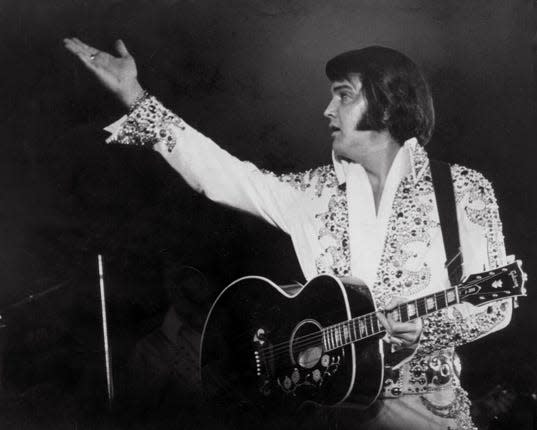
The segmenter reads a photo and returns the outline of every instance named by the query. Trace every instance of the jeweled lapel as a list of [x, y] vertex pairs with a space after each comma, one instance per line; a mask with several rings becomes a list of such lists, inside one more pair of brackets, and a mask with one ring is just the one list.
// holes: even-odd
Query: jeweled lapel
[[328, 202], [328, 211], [316, 214], [316, 219], [322, 224], [318, 234], [318, 239], [322, 250], [320, 255], [316, 260], [317, 273], [331, 273], [337, 276], [348, 276], [350, 273], [350, 256], [348, 226], [348, 210], [346, 194], [344, 187], [334, 186]]
[[[411, 149], [412, 172], [401, 181], [394, 199], [384, 247], [377, 274], [377, 279], [372, 289], [377, 304], [386, 304], [394, 294], [409, 294], [415, 292], [411, 289], [420, 290], [426, 288], [430, 280], [430, 270], [426, 264], [419, 264], [420, 258], [430, 245], [431, 230], [439, 226], [436, 215], [436, 209], [427, 154], [421, 146], [415, 145]], [[331, 184], [327, 211], [316, 215], [321, 224], [318, 237], [322, 250], [321, 254], [316, 260], [317, 273], [331, 273], [337, 276], [347, 276], [351, 274], [350, 263], [349, 221], [347, 200], [344, 186], [334, 186], [334, 180], [325, 181]], [[326, 175], [335, 176], [335, 172], [331, 169]], [[419, 263], [417, 267], [412, 263]]]
[[431, 244], [431, 239], [439, 225], [428, 159], [427, 154], [421, 146], [416, 145], [411, 152], [412, 172], [403, 179], [399, 185], [392, 206], [392, 212], [389, 219], [385, 243], [377, 273], [377, 277], [372, 289], [372, 293], [377, 305], [386, 306], [394, 295], [407, 296], [425, 289], [429, 285], [431, 277], [431, 270], [424, 258]]
[[339, 188], [333, 166], [322, 166], [315, 169], [295, 174], [278, 175], [279, 180], [286, 183], [302, 191], [310, 190], [318, 199], [327, 194], [327, 211], [315, 214], [315, 219], [319, 223], [318, 238], [321, 250], [315, 261], [317, 274], [327, 273], [339, 276], [346, 276], [350, 274], [350, 259], [348, 233], [348, 213], [346, 195], [344, 186]]

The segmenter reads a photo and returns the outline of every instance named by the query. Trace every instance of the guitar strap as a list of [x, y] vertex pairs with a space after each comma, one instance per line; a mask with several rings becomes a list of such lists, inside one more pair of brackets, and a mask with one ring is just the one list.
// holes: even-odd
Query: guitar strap
[[446, 162], [430, 159], [431, 175], [436, 199], [446, 258], [445, 266], [448, 272], [450, 283], [453, 287], [460, 282], [463, 273], [462, 268], [463, 259], [460, 247], [460, 239], [457, 218], [455, 197], [450, 165]]

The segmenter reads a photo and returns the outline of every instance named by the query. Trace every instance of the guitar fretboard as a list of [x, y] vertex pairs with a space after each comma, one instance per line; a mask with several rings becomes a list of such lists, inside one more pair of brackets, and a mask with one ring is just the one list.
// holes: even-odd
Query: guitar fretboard
[[[371, 313], [356, 318], [333, 325], [327, 327], [322, 330], [323, 345], [326, 351], [332, 350], [375, 335], [385, 331], [378, 319], [376, 313]], [[450, 288], [445, 290], [425, 296], [398, 306], [390, 312], [395, 321], [406, 322], [429, 314], [458, 303], [456, 288]]]

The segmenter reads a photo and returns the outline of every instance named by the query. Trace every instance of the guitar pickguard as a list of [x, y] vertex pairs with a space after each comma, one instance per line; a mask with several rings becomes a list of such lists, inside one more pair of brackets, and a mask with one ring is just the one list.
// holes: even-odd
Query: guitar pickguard
[[341, 363], [343, 358], [343, 354], [332, 355], [324, 354], [321, 359], [320, 365], [313, 369], [306, 369], [295, 367], [290, 374], [278, 377], [277, 380], [278, 385], [286, 395], [296, 395], [296, 391], [298, 388], [307, 386], [314, 388], [320, 388], [331, 376], [337, 372]]
[[[267, 336], [268, 330], [260, 327], [256, 330], [252, 340], [254, 347], [254, 356], [258, 380], [259, 392], [264, 396], [269, 396], [273, 394], [276, 387], [286, 396], [296, 396], [299, 389], [306, 389], [310, 391], [317, 391], [337, 372], [344, 359], [344, 348], [327, 353], [322, 350], [322, 345], [316, 345], [300, 348], [301, 341], [299, 335], [305, 331], [311, 336], [312, 330], [321, 330], [320, 324], [311, 320], [305, 320], [298, 324], [285, 348], [280, 344], [276, 346], [279, 351], [280, 365], [282, 356], [288, 362], [287, 366], [276, 366], [277, 354], [269, 336]], [[299, 345], [294, 345], [296, 340]]]

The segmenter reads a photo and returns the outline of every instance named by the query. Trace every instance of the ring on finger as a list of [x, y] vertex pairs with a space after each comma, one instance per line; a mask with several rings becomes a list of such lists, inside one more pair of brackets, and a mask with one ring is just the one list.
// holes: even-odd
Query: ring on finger
[[89, 57], [92, 62], [94, 59], [95, 59], [99, 52], [98, 51], [90, 55], [90, 57]]

